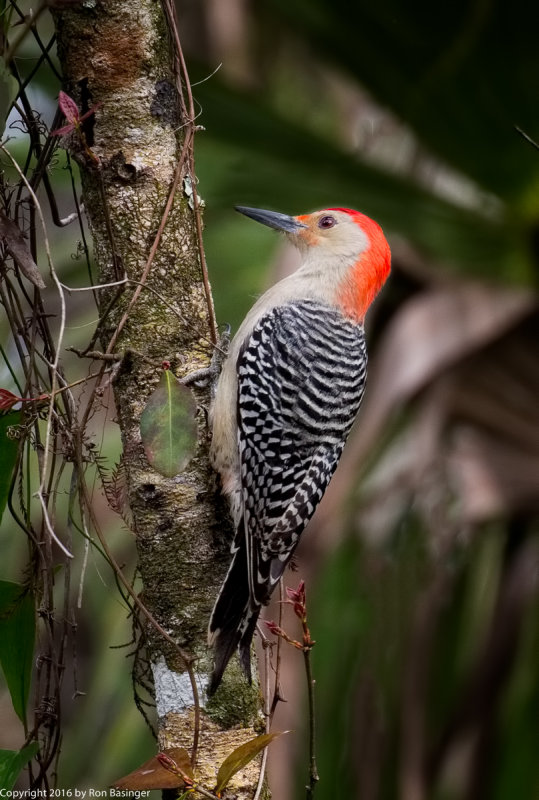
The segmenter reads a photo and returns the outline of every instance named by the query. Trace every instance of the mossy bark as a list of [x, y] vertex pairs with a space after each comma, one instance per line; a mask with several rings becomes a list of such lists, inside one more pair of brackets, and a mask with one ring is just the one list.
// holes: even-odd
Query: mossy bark
[[[143, 289], [113, 349], [124, 355], [114, 383], [117, 417], [122, 432], [124, 468], [143, 585], [142, 601], [182, 649], [195, 656], [202, 694], [210, 664], [205, 640], [209, 614], [228, 561], [228, 545], [231, 535], [229, 517], [216, 495], [214, 477], [208, 462], [207, 395], [199, 390], [199, 433], [197, 453], [183, 473], [170, 480], [155, 472], [146, 459], [140, 438], [139, 420], [146, 401], [159, 379], [159, 364], [166, 360], [179, 377], [208, 364], [211, 356], [209, 308], [203, 284], [194, 216], [181, 182], [146, 284], [160, 295]], [[98, 283], [109, 283], [125, 275], [139, 282], [166, 205], [182, 148], [185, 126], [174, 72], [171, 40], [161, 4], [153, 0], [92, 0], [55, 14], [59, 55], [65, 78], [65, 89], [82, 110], [101, 103], [86, 133], [87, 143], [99, 161], [98, 166], [73, 137], [72, 150], [79, 148], [84, 204], [92, 235]], [[232, 749], [254, 735], [252, 728], [259, 719], [259, 696], [240, 679], [228, 683], [228, 694], [218, 695], [203, 715], [197, 774], [211, 787], [219, 763]], [[159, 720], [159, 747], [182, 746], [189, 750], [193, 737], [193, 703], [189, 681], [179, 652], [148, 625], [148, 652], [153, 671]], [[136, 288], [131, 284], [110, 310], [100, 333], [105, 348]], [[231, 784], [230, 791], [239, 798], [252, 796], [258, 775], [257, 763], [251, 765]], [[117, 289], [99, 292], [102, 313], [107, 309]]]

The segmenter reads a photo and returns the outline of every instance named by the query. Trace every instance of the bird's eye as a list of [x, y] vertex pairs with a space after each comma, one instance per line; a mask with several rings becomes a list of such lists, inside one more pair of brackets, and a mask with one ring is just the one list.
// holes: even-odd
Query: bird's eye
[[322, 229], [328, 229], [332, 227], [336, 224], [336, 220], [332, 215], [327, 215], [320, 218], [318, 222], [318, 227]]

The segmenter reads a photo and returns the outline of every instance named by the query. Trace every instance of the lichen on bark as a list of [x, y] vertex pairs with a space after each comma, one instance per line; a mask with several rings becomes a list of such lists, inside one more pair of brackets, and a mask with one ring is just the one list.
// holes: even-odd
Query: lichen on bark
[[[183, 473], [170, 480], [157, 473], [148, 463], [140, 440], [139, 421], [146, 400], [158, 381], [160, 364], [166, 360], [179, 378], [208, 363], [211, 357], [210, 310], [203, 283], [194, 213], [180, 184], [143, 290], [132, 308], [128, 306], [142, 275], [168, 199], [190, 120], [182, 119], [171, 42], [161, 4], [152, 0], [95, 0], [54, 12], [59, 54], [67, 91], [83, 112], [96, 103], [100, 105], [87, 133], [87, 143], [99, 161], [98, 165], [79, 152], [85, 209], [93, 240], [97, 283], [110, 283], [126, 276], [131, 282], [110, 309], [117, 288], [99, 292], [100, 310], [109, 312], [99, 331], [104, 349], [127, 308], [130, 315], [114, 344], [114, 351], [123, 356], [113, 386], [123, 446], [123, 464], [143, 586], [142, 601], [180, 648], [195, 657], [201, 691], [209, 668], [206, 640], [207, 621], [229, 557], [230, 523], [222, 502], [216, 497], [215, 479], [208, 462], [207, 390], [195, 389], [199, 410], [198, 451]], [[160, 747], [190, 746], [193, 734], [193, 707], [180, 653], [149, 624], [147, 648], [156, 682]], [[220, 752], [226, 754], [254, 734], [250, 729], [257, 717], [257, 692], [249, 689], [250, 700], [241, 714], [238, 694], [220, 700], [236, 712], [233, 718], [222, 711], [218, 723], [203, 715], [198, 772], [214, 780]], [[252, 796], [258, 766], [252, 763], [231, 785], [237, 798]], [[244, 692], [246, 684], [236, 683], [238, 693]], [[76, 156], [77, 142], [67, 142]], [[231, 731], [221, 729], [233, 720]]]

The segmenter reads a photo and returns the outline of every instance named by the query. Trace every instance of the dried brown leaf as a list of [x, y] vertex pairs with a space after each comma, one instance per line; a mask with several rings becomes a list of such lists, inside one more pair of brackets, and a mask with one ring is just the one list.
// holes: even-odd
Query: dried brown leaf
[[36, 264], [32, 257], [30, 250], [22, 233], [16, 224], [0, 210], [0, 236], [4, 241], [9, 253], [17, 264], [24, 275], [34, 286], [41, 289], [45, 288], [45, 284], [43, 280]]
[[183, 747], [165, 749], [163, 753], [181, 769], [176, 772], [166, 767], [159, 761], [158, 756], [154, 756], [137, 769], [113, 783], [112, 787], [117, 789], [133, 791], [138, 791], [160, 789], [173, 789], [185, 786], [185, 782], [181, 776], [180, 771], [191, 778], [192, 771], [188, 752]]

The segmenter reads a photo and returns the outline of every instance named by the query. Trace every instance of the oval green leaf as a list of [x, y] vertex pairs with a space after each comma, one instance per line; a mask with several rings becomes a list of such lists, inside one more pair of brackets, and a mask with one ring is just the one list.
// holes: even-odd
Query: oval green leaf
[[19, 751], [4, 750], [0, 750], [0, 789], [7, 793], [12, 790], [20, 773], [25, 765], [37, 754], [39, 747], [38, 742], [33, 742]]
[[14, 709], [21, 721], [25, 721], [26, 708], [30, 687], [35, 635], [35, 616], [33, 596], [23, 585], [7, 581], [0, 581], [0, 662], [11, 697]]
[[179, 382], [170, 371], [166, 369], [161, 376], [159, 384], [149, 398], [140, 420], [141, 437], [148, 461], [158, 472], [167, 477], [172, 477], [183, 471], [193, 456], [197, 442], [196, 404], [190, 389]]
[[16, 463], [19, 443], [17, 440], [9, 437], [8, 432], [9, 427], [19, 424], [21, 418], [20, 411], [6, 413], [0, 416], [0, 522], [8, 499], [12, 476], [13, 471]]
[[276, 732], [260, 735], [248, 741], [234, 750], [225, 760], [221, 765], [218, 772], [216, 785], [214, 790], [217, 795], [221, 793], [233, 776], [251, 761], [268, 745], [276, 738], [288, 732]]

